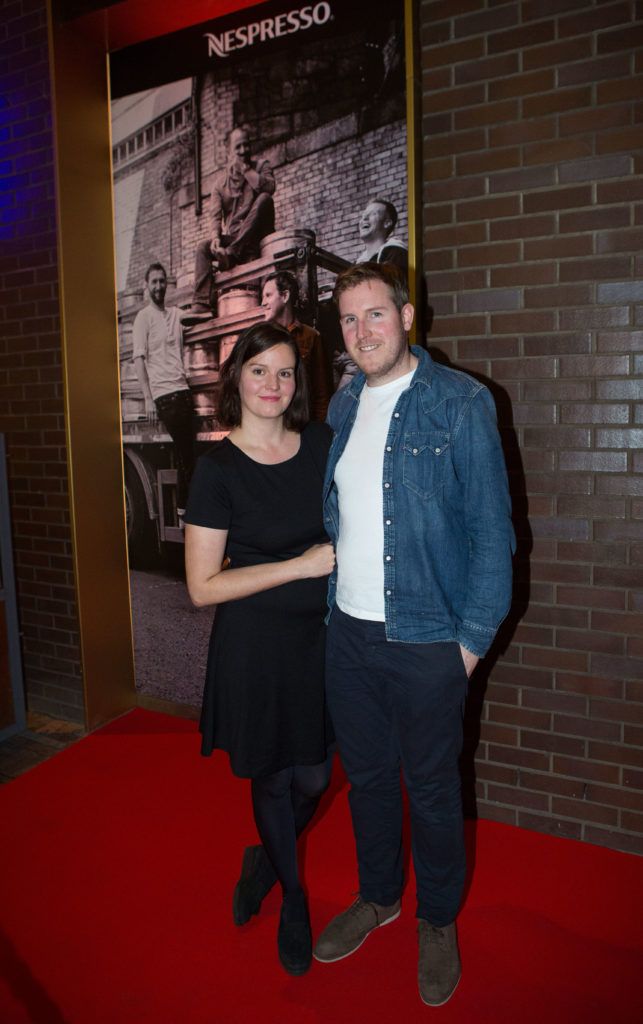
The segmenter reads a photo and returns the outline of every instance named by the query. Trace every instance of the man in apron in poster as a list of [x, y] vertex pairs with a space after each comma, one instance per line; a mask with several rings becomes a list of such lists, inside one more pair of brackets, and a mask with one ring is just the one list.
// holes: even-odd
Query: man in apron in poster
[[136, 316], [133, 327], [133, 357], [137, 375], [144, 397], [146, 418], [151, 421], [159, 419], [172, 439], [177, 469], [177, 514], [180, 526], [187, 501], [188, 488], [195, 461], [194, 449], [196, 428], [193, 400], [183, 364], [183, 324], [181, 311], [175, 306], [166, 307], [167, 275], [162, 263], [152, 263], [146, 271], [145, 280], [150, 301]]

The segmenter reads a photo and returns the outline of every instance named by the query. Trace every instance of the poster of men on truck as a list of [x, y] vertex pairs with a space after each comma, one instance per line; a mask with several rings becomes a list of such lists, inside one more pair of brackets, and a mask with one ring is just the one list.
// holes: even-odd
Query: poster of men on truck
[[345, 355], [331, 294], [337, 272], [356, 260], [387, 258], [407, 272], [408, 208], [404, 0], [332, 1], [301, 5], [272, 1], [113, 53], [110, 59], [113, 178], [122, 429], [137, 688], [148, 695], [198, 705], [204, 671], [195, 647], [205, 656], [211, 615], [191, 611], [181, 577], [183, 513], [193, 458], [225, 434], [216, 414], [220, 370], [242, 330], [263, 319], [276, 319], [294, 332], [309, 376], [313, 416], [323, 418], [332, 391], [344, 384], [354, 369]]

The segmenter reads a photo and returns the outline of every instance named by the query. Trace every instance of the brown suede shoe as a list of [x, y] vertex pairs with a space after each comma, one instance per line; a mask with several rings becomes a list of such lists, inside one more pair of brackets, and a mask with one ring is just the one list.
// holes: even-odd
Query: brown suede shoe
[[335, 917], [321, 934], [314, 948], [313, 955], [316, 960], [326, 963], [335, 962], [348, 956], [359, 948], [371, 931], [392, 922], [400, 915], [400, 901], [386, 907], [370, 902], [365, 902], [359, 895], [357, 900], [345, 911]]
[[428, 1006], [441, 1006], [449, 1000], [456, 988], [461, 976], [461, 967], [455, 922], [441, 928], [431, 925], [427, 920], [419, 919], [418, 924], [419, 946], [418, 973], [418, 985], [422, 1001]]

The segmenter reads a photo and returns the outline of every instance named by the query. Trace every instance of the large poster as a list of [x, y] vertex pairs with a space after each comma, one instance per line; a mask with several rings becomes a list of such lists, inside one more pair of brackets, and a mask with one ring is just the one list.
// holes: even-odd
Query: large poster
[[[313, 397], [313, 414], [322, 418], [330, 393], [351, 375], [330, 295], [337, 272], [346, 264], [365, 259], [388, 259], [407, 269], [408, 208], [404, 0], [333, 0], [296, 6], [276, 0], [111, 54], [113, 172], [123, 441], [137, 685], [140, 693], [188, 704], [199, 704], [212, 613], [192, 610], [183, 586], [181, 508], [190, 467], [189, 447], [202, 448], [223, 436], [216, 414], [219, 370], [244, 327], [277, 314], [290, 315], [300, 323]], [[152, 372], [148, 352], [170, 339], [180, 355], [165, 370]]]

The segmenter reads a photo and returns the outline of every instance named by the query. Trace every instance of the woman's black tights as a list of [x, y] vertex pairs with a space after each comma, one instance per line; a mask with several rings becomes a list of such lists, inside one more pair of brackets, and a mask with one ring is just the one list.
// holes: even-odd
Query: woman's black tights
[[325, 761], [317, 765], [296, 766], [282, 770], [269, 776], [252, 779], [251, 784], [254, 817], [261, 840], [282, 886], [284, 895], [298, 891], [300, 886], [297, 857], [296, 839], [311, 819], [330, 780], [332, 755]]

